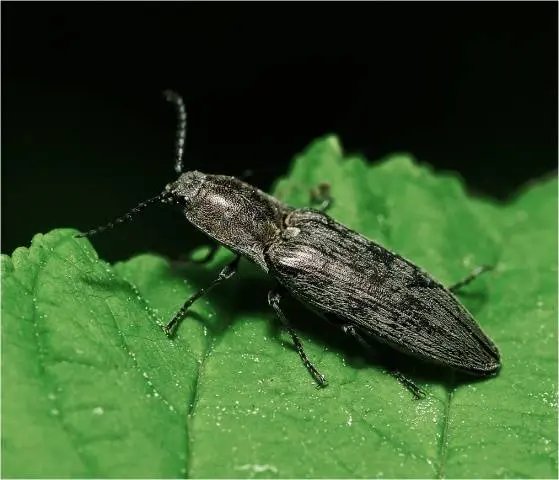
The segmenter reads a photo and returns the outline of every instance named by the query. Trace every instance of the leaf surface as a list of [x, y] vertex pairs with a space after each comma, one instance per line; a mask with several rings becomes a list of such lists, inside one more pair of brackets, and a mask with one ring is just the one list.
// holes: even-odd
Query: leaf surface
[[452, 175], [436, 174], [407, 155], [395, 155], [371, 166], [361, 158], [344, 156], [335, 136], [326, 137], [315, 142], [294, 161], [290, 174], [275, 184], [274, 195], [297, 206], [308, 205], [308, 188], [329, 180], [335, 202], [329, 213], [338, 220], [402, 254], [448, 285], [462, 279], [477, 265], [498, 263], [498, 268], [467, 287], [461, 298], [500, 349], [504, 366], [499, 377], [481, 382], [465, 382], [447, 371], [416, 366], [413, 361], [404, 366], [429, 394], [419, 402], [380, 366], [365, 359], [358, 347], [325, 327], [314, 316], [295, 304], [289, 308], [310, 358], [329, 381], [329, 388], [317, 390], [288, 339], [278, 328], [265, 299], [272, 282], [245, 261], [241, 263], [240, 274], [198, 301], [171, 341], [160, 328], [193, 292], [208, 284], [232, 255], [223, 250], [210, 265], [180, 268], [165, 259], [144, 254], [113, 266], [99, 260], [89, 241], [73, 238], [73, 230], [57, 230], [34, 238], [31, 247], [17, 249], [11, 257], [2, 256], [2, 473], [4, 477], [253, 477], [257, 478], [326, 477], [458, 478], [497, 477], [557, 478], [557, 179], [550, 179], [533, 184], [506, 206], [468, 197], [460, 181]]

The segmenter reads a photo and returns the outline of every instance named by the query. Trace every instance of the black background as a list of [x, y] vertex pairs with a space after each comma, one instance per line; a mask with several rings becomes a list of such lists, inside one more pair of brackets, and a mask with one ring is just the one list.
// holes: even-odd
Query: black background
[[[285, 172], [292, 157], [320, 134], [338, 133], [347, 152], [362, 152], [372, 161], [395, 151], [407, 151], [438, 169], [459, 171], [472, 192], [505, 201], [526, 181], [557, 169], [557, 2], [375, 3], [215, 3], [142, 2], [66, 3], [2, 2], [2, 252], [10, 254], [15, 247], [29, 244], [33, 234], [59, 227], [86, 229], [103, 223], [157, 192], [173, 177], [174, 113], [159, 94], [162, 89], [174, 88], [185, 96], [189, 117], [187, 168], [238, 175], [248, 168], [257, 171], [251, 181], [266, 189], [275, 177]], [[204, 240], [173, 210], [155, 206], [134, 223], [93, 239], [105, 260], [123, 259], [147, 249], [174, 257]]]

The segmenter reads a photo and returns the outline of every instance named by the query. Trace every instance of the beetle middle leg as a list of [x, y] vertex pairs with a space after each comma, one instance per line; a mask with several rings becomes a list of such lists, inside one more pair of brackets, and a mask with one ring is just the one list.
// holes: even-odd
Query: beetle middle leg
[[220, 271], [219, 275], [206, 287], [201, 289], [190, 297], [168, 323], [164, 326], [164, 330], [168, 335], [172, 334], [179, 322], [183, 319], [187, 312], [194, 302], [206, 294], [217, 285], [230, 278], [237, 272], [238, 266], [241, 256], [237, 254], [234, 259]]
[[[402, 383], [414, 396], [415, 398], [419, 399], [425, 397], [425, 392], [418, 386], [412, 381], [406, 377], [400, 372], [393, 369], [388, 369], [389, 373]], [[341, 327], [344, 333], [356, 339], [362, 347], [366, 350], [371, 353], [375, 353], [370, 346], [365, 340], [357, 331], [354, 326], [345, 324]]]
[[494, 267], [486, 265], [482, 265], [473, 270], [467, 277], [460, 281], [446, 288], [452, 292], [455, 293], [470, 283], [479, 276], [484, 273], [492, 270]]
[[303, 349], [303, 345], [281, 309], [280, 305], [281, 297], [280, 291], [276, 289], [274, 290], [270, 290], [268, 294], [268, 302], [274, 311], [275, 315], [279, 319], [290, 335], [297, 351], [305, 366], [309, 372], [321, 387], [327, 386], [327, 382], [325, 378], [310, 361]]

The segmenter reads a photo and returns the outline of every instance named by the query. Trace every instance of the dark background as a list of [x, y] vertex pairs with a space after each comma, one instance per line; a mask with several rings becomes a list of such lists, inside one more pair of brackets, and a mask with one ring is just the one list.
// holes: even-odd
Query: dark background
[[[317, 136], [337, 132], [347, 152], [362, 152], [372, 161], [395, 151], [407, 151], [438, 169], [460, 172], [472, 192], [505, 201], [527, 181], [557, 169], [557, 2], [375, 3], [214, 3], [143, 2], [67, 3], [2, 2], [2, 253], [11, 253], [16, 246], [28, 246], [33, 234], [59, 227], [86, 229], [103, 223], [157, 192], [173, 177], [174, 112], [160, 97], [160, 90], [173, 87], [185, 96], [189, 117], [186, 162], [189, 168], [238, 175], [249, 168], [257, 172], [250, 180], [264, 189], [287, 168], [291, 158]], [[123, 259], [146, 249], [174, 257], [204, 241], [173, 209], [153, 207], [134, 223], [93, 239], [102, 257], [108, 260]]]

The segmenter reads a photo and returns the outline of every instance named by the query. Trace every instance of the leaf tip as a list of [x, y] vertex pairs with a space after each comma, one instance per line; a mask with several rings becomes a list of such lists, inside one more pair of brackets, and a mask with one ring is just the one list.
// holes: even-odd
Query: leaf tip
[[343, 155], [343, 149], [340, 138], [335, 134], [329, 134], [324, 137], [323, 138], [324, 143], [334, 152], [338, 155], [341, 156]]

